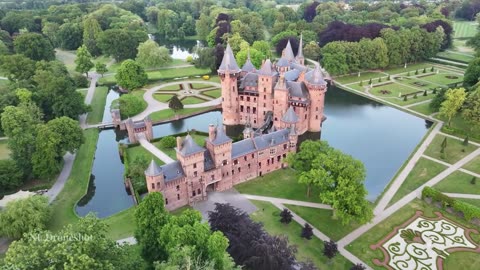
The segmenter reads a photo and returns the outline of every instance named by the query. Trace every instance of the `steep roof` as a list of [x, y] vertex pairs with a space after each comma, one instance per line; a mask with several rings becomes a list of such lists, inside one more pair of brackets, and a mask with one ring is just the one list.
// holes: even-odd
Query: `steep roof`
[[218, 126], [216, 129], [215, 133], [215, 137], [213, 141], [210, 141], [213, 143], [211, 144], [218, 145], [233, 141], [232, 140], [232, 139], [227, 136], [224, 131], [222, 126]]
[[253, 139], [246, 139], [239, 141], [232, 144], [232, 158], [236, 158], [255, 151], [256, 150]]
[[207, 150], [205, 150], [204, 153], [204, 171], [207, 171], [215, 168], [215, 165], [209, 151]]
[[290, 40], [288, 40], [287, 44], [284, 50], [285, 54], [284, 57], [289, 61], [294, 61], [295, 58], [292, 47], [291, 46]]
[[303, 58], [303, 36], [301, 33], [299, 44], [297, 55], [297, 58]]
[[161, 167], [164, 177], [164, 182], [166, 183], [177, 179], [185, 176], [181, 163], [178, 161], [174, 161], [174, 162], [166, 164], [162, 166]]
[[276, 64], [277, 67], [285, 67], [290, 65], [289, 61], [284, 57], [281, 57]]
[[287, 71], [284, 75], [286, 80], [289, 81], [296, 81], [298, 78], [300, 74], [300, 71], [296, 69], [294, 69]]
[[309, 72], [305, 74], [305, 78], [310, 84], [319, 85], [325, 85], [327, 84], [325, 80], [324, 79], [323, 74], [318, 64], [316, 64], [314, 70]]
[[227, 44], [227, 47], [224, 53], [224, 55], [220, 66], [218, 70], [219, 73], [228, 71], [233, 72], [239, 72], [240, 70], [233, 54], [233, 52], [229, 44]]
[[256, 69], [252, 62], [251, 63], [250, 52], [248, 49], [248, 54], [247, 59], [245, 63], [242, 68], [242, 71], [247, 72], [254, 72]]
[[267, 148], [273, 145], [278, 145], [289, 141], [288, 140], [289, 129], [283, 129], [278, 131], [277, 131], [267, 134], [262, 135], [254, 138], [255, 147], [259, 150]]
[[287, 81], [287, 88], [289, 91], [290, 96], [294, 97], [298, 97], [304, 99], [309, 99], [309, 95], [308, 90], [303, 82], [301, 82]]
[[291, 105], [283, 116], [282, 119], [283, 122], [290, 124], [297, 123], [298, 121], [298, 117], [294, 111], [292, 106]]
[[240, 88], [242, 89], [246, 87], [247, 86], [251, 86], [255, 87], [258, 86], [258, 74], [254, 73], [248, 73], [241, 79]]
[[190, 135], [187, 135], [184, 140], [183, 140], [181, 149], [180, 150], [176, 149], [178, 151], [184, 156], [186, 156], [200, 152], [204, 151], [205, 149], [197, 144], [196, 143]]
[[262, 75], [273, 76], [274, 76], [276, 72], [273, 69], [272, 64], [270, 60], [271, 59], [267, 59], [263, 64], [259, 71], [258, 70], [258, 74]]
[[161, 174], [162, 173], [162, 169], [158, 166], [154, 160], [152, 158], [152, 160], [148, 168], [144, 172], [146, 176], [157, 176]]

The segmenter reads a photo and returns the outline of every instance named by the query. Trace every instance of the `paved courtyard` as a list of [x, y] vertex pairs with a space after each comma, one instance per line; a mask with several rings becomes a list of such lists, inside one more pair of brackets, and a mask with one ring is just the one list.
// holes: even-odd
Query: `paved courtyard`
[[208, 212], [213, 211], [215, 207], [215, 203], [228, 203], [233, 206], [242, 210], [249, 214], [256, 210], [256, 206], [249, 201], [246, 197], [234, 189], [230, 189], [222, 192], [208, 192], [208, 200], [199, 202], [194, 205], [193, 208], [201, 212], [203, 218], [206, 222], [208, 219]]

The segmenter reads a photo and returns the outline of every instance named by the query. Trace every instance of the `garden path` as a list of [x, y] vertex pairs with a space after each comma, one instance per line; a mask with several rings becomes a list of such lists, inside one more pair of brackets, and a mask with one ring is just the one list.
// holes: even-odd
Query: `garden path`
[[480, 195], [476, 194], [470, 194], [454, 193], [443, 193], [446, 195], [450, 197], [456, 198], [460, 198], [475, 199], [480, 199]]
[[138, 140], [142, 147], [143, 147], [161, 160], [166, 164], [171, 163], [175, 161], [148, 141], [143, 134], [141, 134], [138, 136]]
[[404, 108], [408, 108], [418, 105], [429, 103], [433, 100], [431, 99], [427, 99], [429, 100], [426, 100], [419, 102], [403, 106]]
[[455, 62], [455, 61], [448, 60], [437, 58], [430, 58], [433, 60], [438, 61], [449, 64], [453, 64], [466, 67], [469, 65], [464, 63], [459, 62]]
[[[426, 155], [422, 155], [422, 157], [438, 163], [448, 167], [452, 166], [452, 164], [448, 163], [432, 157]], [[476, 173], [463, 168], [460, 168], [459, 171], [463, 172], [470, 175], [474, 176], [478, 178], [480, 178], [480, 174], [478, 174]]]
[[331, 205], [302, 201], [292, 200], [281, 198], [270, 197], [254, 195], [246, 194], [242, 194], [248, 199], [249, 199], [261, 201], [265, 201], [273, 203], [285, 204], [292, 205], [304, 206], [308, 207], [324, 209], [332, 209]]

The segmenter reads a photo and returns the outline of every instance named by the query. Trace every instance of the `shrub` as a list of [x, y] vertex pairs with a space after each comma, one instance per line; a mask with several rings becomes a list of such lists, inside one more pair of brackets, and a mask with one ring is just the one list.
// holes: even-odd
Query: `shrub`
[[123, 119], [136, 115], [143, 111], [147, 106], [146, 102], [141, 98], [132, 94], [123, 94], [119, 99], [119, 107], [122, 118]]
[[415, 71], [415, 75], [418, 75], [419, 74], [418, 69]]
[[419, 98], [417, 97], [417, 93], [415, 93], [413, 97], [415, 99]]
[[86, 77], [81, 74], [76, 73], [76, 74], [73, 75], [72, 78], [77, 89], [78, 88], [85, 88], [89, 86], [89, 81]]
[[443, 206], [444, 207], [453, 206], [455, 202], [455, 200], [444, 194], [430, 187], [425, 187], [422, 191], [422, 199], [429, 198], [430, 198], [434, 201], [441, 202]]
[[453, 207], [454, 209], [463, 213], [464, 214], [464, 218], [468, 221], [470, 221], [474, 218], [480, 218], [480, 208], [479, 208], [475, 206], [461, 201], [455, 200], [454, 199]]
[[391, 80], [391, 76], [389, 75], [388, 74], [387, 80]]
[[427, 90], [424, 90], [423, 95], [423, 96], [427, 96]]
[[308, 239], [309, 241], [312, 238], [313, 234], [313, 228], [307, 223], [306, 222], [304, 228], [302, 228], [301, 237], [304, 238]]
[[468, 146], [469, 142], [469, 138], [467, 135], [463, 141], [463, 145], [465, 146]]
[[470, 183], [473, 185], [477, 184], [476, 183], [476, 177], [475, 176], [471, 179]]
[[434, 72], [434, 67], [432, 66], [430, 70], [432, 72]]
[[190, 55], [189, 54], [186, 58], [186, 62], [191, 63], [193, 62], [193, 57]]
[[426, 68], [424, 68], [423, 71], [423, 73], [426, 73]]
[[293, 216], [290, 211], [286, 208], [285, 207], [281, 213], [280, 212], [281, 220], [280, 218], [281, 223], [288, 224], [292, 221], [292, 218]]
[[382, 78], [380, 76], [378, 79], [378, 82], [382, 82]]
[[407, 101], [407, 96], [405, 95], [403, 99], [403, 101]]
[[407, 76], [411, 76], [410, 71], [407, 73]]
[[363, 86], [363, 81], [360, 81], [359, 86]]
[[176, 139], [172, 136], [167, 136], [163, 138], [162, 138], [160, 142], [161, 146], [167, 148], [172, 148], [176, 146]]
[[370, 77], [369, 84], [370, 86], [372, 83], [372, 79]]

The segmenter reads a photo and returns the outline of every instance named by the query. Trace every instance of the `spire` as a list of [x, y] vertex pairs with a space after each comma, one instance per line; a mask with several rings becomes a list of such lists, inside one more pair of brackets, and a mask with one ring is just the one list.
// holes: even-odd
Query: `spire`
[[242, 71], [247, 72], [251, 72], [255, 71], [256, 68], [255, 67], [251, 61], [250, 54], [250, 50], [248, 49], [247, 59], [245, 63], [242, 68]]
[[271, 59], [267, 59], [263, 64], [261, 68], [258, 73], [261, 75], [273, 76], [274, 74], [273, 70], [272, 69], [272, 64], [270, 60]]
[[289, 61], [293, 61], [295, 57], [294, 56], [290, 41], [290, 39], [289, 39], [285, 48], [285, 58]]
[[310, 73], [308, 77], [309, 78], [306, 78], [309, 83], [317, 85], [326, 85], [326, 83], [323, 77], [322, 70], [321, 72], [320, 67], [318, 63], [315, 64], [315, 69], [312, 71], [308, 73]]
[[303, 58], [303, 34], [301, 34], [299, 44], [297, 56], [297, 58]]
[[149, 166], [145, 172], [144, 172], [146, 176], [151, 176], [151, 177], [159, 175], [162, 173], [160, 168], [152, 158], [150, 165]]
[[227, 71], [231, 72], [236, 73], [240, 71], [240, 69], [237, 64], [233, 54], [233, 52], [229, 44], [227, 42], [227, 46], [220, 66], [218, 70], [219, 73], [223, 73]]

